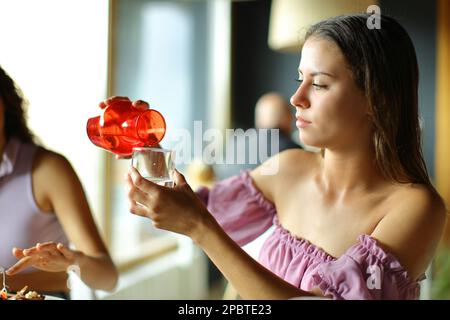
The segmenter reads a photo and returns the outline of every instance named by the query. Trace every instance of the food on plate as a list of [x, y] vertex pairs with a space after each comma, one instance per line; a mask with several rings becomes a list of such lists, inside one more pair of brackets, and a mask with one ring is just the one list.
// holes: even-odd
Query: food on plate
[[12, 294], [8, 293], [7, 287], [5, 282], [6, 278], [4, 270], [4, 268], [0, 266], [0, 273], [2, 273], [3, 283], [3, 287], [0, 291], [0, 300], [44, 300], [45, 296], [40, 294], [35, 291], [28, 291], [27, 293], [28, 286], [23, 287], [22, 289], [15, 294]]
[[9, 298], [9, 300], [44, 300], [45, 298], [45, 296], [40, 294], [35, 291], [28, 291], [27, 293], [28, 286], [26, 286], [23, 288], [14, 295]]

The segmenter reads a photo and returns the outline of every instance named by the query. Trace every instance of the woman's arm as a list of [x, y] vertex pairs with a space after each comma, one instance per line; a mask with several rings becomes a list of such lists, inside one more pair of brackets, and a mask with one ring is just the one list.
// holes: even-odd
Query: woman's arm
[[417, 185], [409, 188], [405, 188], [392, 198], [392, 210], [380, 221], [371, 235], [389, 252], [393, 254], [405, 268], [412, 279], [416, 279], [425, 272], [434, 255], [439, 242], [441, 238], [446, 221], [447, 214], [445, 205], [440, 196], [425, 186]]
[[142, 178], [135, 169], [131, 168], [127, 181], [129, 190], [128, 196], [130, 205], [130, 211], [135, 214], [146, 217], [151, 219], [155, 227], [175, 232], [189, 236], [201, 247], [232, 284], [243, 298], [250, 299], [286, 299], [292, 297], [312, 294], [303, 291], [283, 280], [265, 268], [248, 255], [225, 233], [188, 185], [180, 173], [174, 173], [176, 186], [172, 188], [163, 187]]
[[287, 299], [302, 296], [312, 296], [312, 293], [303, 291], [280, 278], [252, 258], [231, 239], [215, 221], [209, 220], [200, 226], [197, 233], [191, 236], [194, 241], [209, 257], [227, 279], [233, 286], [242, 298], [247, 299]]
[[82, 186], [75, 172], [69, 162], [62, 156], [52, 153], [47, 153], [46, 159], [43, 162], [42, 174], [46, 176], [45, 180], [48, 186], [48, 197], [59, 220], [70, 241], [74, 244], [77, 250], [83, 253], [76, 261], [81, 271], [81, 279], [89, 286], [96, 289], [110, 290], [114, 289], [117, 283], [118, 273], [101, 238], [95, 223]]
[[[33, 187], [35, 195], [46, 208], [42, 209], [51, 212], [55, 212], [70, 242], [74, 244], [78, 251], [74, 251], [64, 246], [53, 243], [48, 243], [24, 250], [18, 249], [14, 253], [21, 261], [9, 270], [10, 274], [16, 273], [31, 265], [45, 271], [65, 271], [70, 264], [77, 264], [80, 268], [80, 277], [87, 285], [95, 289], [110, 290], [115, 288], [118, 277], [118, 273], [98, 232], [81, 184], [75, 172], [69, 162], [62, 156], [46, 150], [40, 150], [36, 157], [33, 172]], [[45, 266], [38, 261], [38, 257], [46, 260]]]

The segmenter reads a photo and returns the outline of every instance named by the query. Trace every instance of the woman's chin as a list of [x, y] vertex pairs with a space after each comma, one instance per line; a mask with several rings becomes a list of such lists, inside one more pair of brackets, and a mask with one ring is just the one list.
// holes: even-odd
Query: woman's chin
[[324, 146], [318, 140], [308, 136], [307, 134], [302, 134], [300, 131], [299, 136], [299, 138], [302, 143], [303, 144], [309, 147], [316, 148], [324, 148]]

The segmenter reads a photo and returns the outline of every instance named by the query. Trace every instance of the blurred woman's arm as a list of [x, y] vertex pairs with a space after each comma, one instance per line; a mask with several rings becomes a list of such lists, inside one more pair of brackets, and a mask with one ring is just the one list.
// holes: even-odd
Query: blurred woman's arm
[[95, 223], [79, 178], [70, 164], [63, 156], [46, 150], [40, 150], [35, 161], [33, 171], [33, 188], [37, 202], [42, 206], [43, 211], [54, 212], [57, 216], [70, 242], [75, 246], [76, 250], [71, 250], [62, 244], [50, 243], [41, 244], [27, 250], [15, 249], [13, 254], [21, 260], [8, 271], [10, 275], [18, 272], [30, 266], [46, 271], [66, 271], [68, 266], [77, 264], [80, 268], [80, 277], [87, 285], [95, 289], [108, 290], [113, 290], [117, 284], [118, 274], [106, 247], [101, 238]]

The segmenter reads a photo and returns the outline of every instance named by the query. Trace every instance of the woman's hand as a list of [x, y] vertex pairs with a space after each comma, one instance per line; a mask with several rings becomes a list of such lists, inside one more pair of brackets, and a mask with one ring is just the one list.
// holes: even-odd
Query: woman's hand
[[210, 222], [215, 220], [187, 183], [183, 175], [175, 170], [174, 175], [175, 186], [171, 188], [158, 185], [143, 178], [135, 168], [131, 168], [126, 177], [128, 189], [129, 208], [131, 213], [151, 219], [155, 227], [182, 234], [188, 236], [197, 242]]
[[[99, 108], [103, 109], [114, 103], [121, 102], [128, 102], [132, 101], [127, 97], [119, 96], [113, 96], [109, 98], [108, 98], [103, 101], [99, 103]], [[137, 101], [132, 102], [132, 106], [138, 109], [145, 110], [149, 108], [149, 103], [145, 101], [141, 100], [135, 100]]]
[[[103, 109], [114, 103], [122, 101], [129, 102], [131, 100], [127, 97], [117, 96], [113, 96], [101, 102], [100, 102], [99, 106], [102, 110]], [[150, 106], [148, 102], [141, 100], [137, 100], [133, 102], [132, 101], [132, 106], [138, 109], [145, 110], [149, 109]], [[125, 159], [130, 159], [131, 155], [127, 156], [121, 155], [115, 155], [116, 160]], [[159, 144], [158, 144], [152, 147], [159, 148], [160, 148]]]
[[13, 255], [19, 260], [16, 264], [9, 268], [6, 272], [9, 276], [14, 275], [29, 267], [33, 267], [40, 270], [50, 272], [57, 272], [66, 271], [69, 266], [76, 264], [84, 254], [78, 251], [72, 250], [60, 243], [57, 244], [53, 242], [47, 242], [42, 244], [38, 243], [36, 246], [26, 249], [13, 248]]

